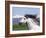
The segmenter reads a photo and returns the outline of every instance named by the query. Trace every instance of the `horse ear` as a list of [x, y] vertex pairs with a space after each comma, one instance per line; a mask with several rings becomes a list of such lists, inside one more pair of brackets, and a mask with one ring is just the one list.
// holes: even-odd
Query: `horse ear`
[[37, 15], [35, 14], [36, 15], [30, 15], [35, 18], [36, 18]]
[[38, 15], [34, 15], [34, 18], [38, 17], [36, 16]]

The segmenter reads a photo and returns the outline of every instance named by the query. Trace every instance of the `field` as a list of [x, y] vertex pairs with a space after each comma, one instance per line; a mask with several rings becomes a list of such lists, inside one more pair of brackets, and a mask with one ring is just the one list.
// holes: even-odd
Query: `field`
[[22, 24], [14, 24], [13, 26], [13, 30], [28, 30], [28, 25], [24, 23]]

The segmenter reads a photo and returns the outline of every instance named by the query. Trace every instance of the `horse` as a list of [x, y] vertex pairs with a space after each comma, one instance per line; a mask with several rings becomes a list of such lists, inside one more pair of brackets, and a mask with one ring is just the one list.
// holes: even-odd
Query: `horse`
[[29, 24], [28, 25], [29, 30], [33, 30], [38, 31], [40, 30], [40, 26], [38, 25], [36, 20], [36, 16], [30, 15], [25, 15], [23, 20], [22, 18], [20, 22], [23, 23]]

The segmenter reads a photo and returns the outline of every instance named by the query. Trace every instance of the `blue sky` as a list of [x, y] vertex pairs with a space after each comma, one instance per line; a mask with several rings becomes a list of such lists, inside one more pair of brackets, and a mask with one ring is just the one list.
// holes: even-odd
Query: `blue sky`
[[12, 14], [13, 16], [18, 15], [20, 15], [31, 14], [35, 15], [40, 13], [40, 8], [33, 8], [29, 7], [31, 8], [25, 7], [13, 7], [12, 10]]

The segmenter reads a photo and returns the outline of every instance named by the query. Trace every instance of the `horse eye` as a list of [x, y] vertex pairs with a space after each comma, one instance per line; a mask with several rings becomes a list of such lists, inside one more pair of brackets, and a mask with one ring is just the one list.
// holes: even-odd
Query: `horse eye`
[[25, 21], [25, 18], [24, 19]]

